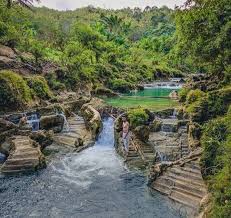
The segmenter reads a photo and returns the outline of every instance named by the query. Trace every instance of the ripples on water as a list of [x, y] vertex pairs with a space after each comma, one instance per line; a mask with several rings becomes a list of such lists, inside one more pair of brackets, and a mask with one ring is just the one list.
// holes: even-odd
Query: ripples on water
[[124, 166], [123, 162], [117, 155], [113, 147], [114, 142], [113, 133], [113, 119], [108, 119], [104, 121], [104, 127], [102, 132], [94, 147], [88, 149], [80, 153], [71, 153], [64, 155], [57, 155], [47, 168], [37, 173], [19, 177], [3, 177], [0, 181], [0, 194], [1, 200], [0, 211], [1, 217], [48, 217], [107, 218], [129, 218], [127, 217], [144, 218], [176, 218], [180, 217], [177, 210], [175, 211], [169, 201], [163, 196], [155, 192], [151, 195], [145, 184], [146, 180], [141, 173], [134, 171], [130, 171]]

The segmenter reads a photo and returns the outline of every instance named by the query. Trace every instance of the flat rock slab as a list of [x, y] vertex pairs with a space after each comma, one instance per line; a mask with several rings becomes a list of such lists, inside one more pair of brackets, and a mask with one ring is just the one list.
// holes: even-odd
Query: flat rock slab
[[13, 149], [12, 149], [8, 158], [2, 166], [1, 168], [1, 172], [6, 174], [19, 173], [28, 171], [32, 171], [36, 170], [45, 166], [45, 160], [39, 146], [35, 146], [35, 142], [32, 140], [27, 136], [15, 136], [12, 140], [12, 145]]
[[80, 138], [83, 142], [83, 145], [80, 147], [86, 147], [90, 144], [93, 143], [92, 139], [92, 135], [90, 131], [87, 130], [85, 123], [82, 117], [78, 116], [75, 116], [71, 117], [67, 120], [69, 125], [69, 132], [63, 132], [55, 134], [55, 135], [54, 139], [55, 143], [60, 144], [66, 146], [68, 146], [79, 149], [78, 142]]

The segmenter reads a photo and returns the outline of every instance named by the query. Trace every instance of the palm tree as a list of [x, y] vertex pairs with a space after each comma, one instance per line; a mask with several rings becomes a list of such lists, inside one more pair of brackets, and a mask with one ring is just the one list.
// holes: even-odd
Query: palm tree
[[103, 23], [110, 33], [118, 33], [120, 31], [122, 23], [122, 18], [120, 18], [116, 15], [106, 16], [102, 15], [101, 18], [101, 22]]
[[7, 0], [7, 7], [10, 8], [15, 4], [17, 4], [27, 8], [31, 9], [31, 6], [32, 8], [34, 2], [40, 2], [40, 0]]

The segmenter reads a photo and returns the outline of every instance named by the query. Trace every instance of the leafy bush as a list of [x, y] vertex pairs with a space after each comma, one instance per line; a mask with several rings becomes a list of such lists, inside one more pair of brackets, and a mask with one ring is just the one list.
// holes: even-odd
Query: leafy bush
[[204, 150], [201, 161], [204, 176], [208, 181], [210, 191], [212, 194], [212, 208], [210, 212], [209, 216], [214, 218], [218, 217], [222, 217], [226, 218], [230, 217], [231, 211], [231, 167], [230, 163], [231, 159], [231, 106], [226, 116], [210, 121], [205, 127], [203, 132], [203, 136], [201, 140]]
[[182, 88], [179, 92], [179, 101], [182, 102], [186, 102], [186, 99], [188, 94], [190, 90], [186, 88]]
[[219, 119], [212, 120], [207, 124], [204, 126], [203, 130], [203, 134], [201, 139], [201, 143], [204, 149], [203, 155], [201, 160], [203, 175], [205, 176], [214, 175], [218, 170], [222, 168], [223, 164], [222, 162], [223, 162], [220, 158], [221, 154], [222, 156], [224, 152], [224, 148], [223, 146], [226, 139], [227, 132], [227, 128], [226, 124], [225, 119], [221, 118], [217, 118]]
[[112, 86], [111, 88], [116, 91], [123, 93], [129, 92], [130, 90], [134, 88], [134, 85], [133, 84], [122, 79], [115, 79], [111, 81], [111, 86]]
[[11, 71], [7, 71], [3, 70], [5, 71], [0, 71], [0, 106], [3, 107], [9, 107], [16, 108], [16, 107], [25, 105], [25, 104], [30, 102], [32, 98], [30, 89], [27, 85], [26, 83], [21, 76]]
[[49, 86], [52, 90], [57, 90], [55, 91], [61, 90], [65, 90], [65, 84], [64, 84], [57, 80], [55, 75], [54, 73], [50, 73], [46, 75], [46, 79]]
[[211, 118], [221, 115], [225, 114], [227, 112], [229, 105], [231, 102], [231, 87], [229, 87], [227, 88], [222, 89], [212, 92], [211, 91], [208, 95], [208, 110]]
[[45, 100], [50, 99], [53, 97], [53, 94], [50, 89], [47, 83], [47, 82], [44, 77], [40, 76], [36, 76], [28, 78], [27, 77], [27, 82], [29, 86], [33, 91], [33, 94], [40, 98]]
[[141, 108], [137, 108], [139, 109], [133, 109], [129, 110], [128, 115], [128, 117], [130, 121], [131, 127], [134, 128], [138, 126], [143, 125], [147, 122], [149, 117], [145, 110]]
[[195, 102], [205, 96], [205, 93], [202, 91], [198, 89], [194, 90], [190, 90], [188, 94], [187, 93], [186, 102], [187, 104], [191, 104], [191, 103]]

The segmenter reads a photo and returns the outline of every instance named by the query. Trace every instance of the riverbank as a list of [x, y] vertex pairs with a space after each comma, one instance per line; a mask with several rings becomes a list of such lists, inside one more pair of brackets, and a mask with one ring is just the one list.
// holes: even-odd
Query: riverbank
[[34, 216], [39, 217], [99, 217], [103, 218], [112, 217], [141, 217], [150, 218], [154, 217], [163, 218], [169, 217], [174, 218], [180, 218], [183, 210], [174, 209], [175, 205], [165, 197], [155, 192], [151, 194], [146, 187], [146, 178], [138, 171], [131, 171], [127, 169], [122, 160], [117, 154], [114, 149], [113, 124], [113, 119], [108, 119], [103, 121], [104, 127], [94, 147], [89, 148], [79, 153], [68, 152], [66, 147], [53, 154], [53, 158], [50, 161], [47, 168], [36, 173], [23, 176], [9, 177], [1, 177], [0, 182], [2, 203], [0, 211], [2, 217], [7, 217], [11, 216], [24, 217]]

